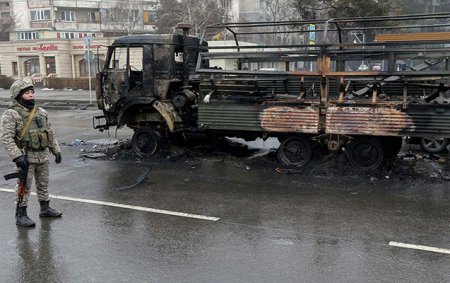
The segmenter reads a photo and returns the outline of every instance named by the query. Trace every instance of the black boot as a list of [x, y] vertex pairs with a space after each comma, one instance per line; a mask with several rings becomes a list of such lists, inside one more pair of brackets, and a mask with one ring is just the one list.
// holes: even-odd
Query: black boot
[[39, 217], [61, 217], [62, 215], [62, 213], [54, 209], [49, 206], [49, 201], [40, 201], [40, 205], [41, 209], [40, 212]]
[[30, 219], [27, 215], [27, 210], [26, 212], [27, 206], [17, 207], [16, 218], [16, 225], [26, 227], [33, 227], [35, 226], [35, 222]]

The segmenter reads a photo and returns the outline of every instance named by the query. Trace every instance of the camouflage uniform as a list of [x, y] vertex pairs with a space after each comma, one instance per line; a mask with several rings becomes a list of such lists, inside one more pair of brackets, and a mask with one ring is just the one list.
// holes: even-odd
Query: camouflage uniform
[[[49, 207], [48, 182], [49, 184], [49, 156], [50, 152], [56, 156], [56, 162], [60, 164], [61, 160], [60, 148], [48, 121], [48, 114], [43, 108], [34, 106], [34, 87], [31, 83], [19, 80], [13, 83], [10, 89], [13, 100], [9, 107], [3, 114], [1, 118], [1, 130], [2, 128], [1, 140], [5, 149], [19, 168], [28, 168], [27, 177], [27, 184], [22, 202], [20, 202], [16, 209], [16, 225], [30, 227], [35, 225], [34, 221], [28, 218], [26, 211], [32, 183], [34, 177], [37, 190], [37, 195], [41, 206], [40, 217], [58, 217], [63, 214]], [[34, 108], [35, 112], [27, 129], [22, 134], [22, 130], [29, 119]], [[19, 199], [18, 191], [18, 186], [16, 186], [16, 204]]]
[[[26, 117], [22, 117], [19, 111], [23, 113], [23, 114], [32, 112], [15, 101], [9, 105], [9, 109], [4, 112], [1, 120], [2, 132], [1, 139], [4, 147], [11, 157], [13, 159], [25, 154], [30, 165], [28, 173], [26, 193], [20, 206], [27, 206], [30, 189], [32, 183], [33, 175], [35, 178], [38, 197], [38, 201], [49, 201], [48, 193], [49, 173], [49, 157], [50, 149], [53, 154], [60, 152], [60, 148], [56, 139], [52, 130], [48, 133], [53, 136], [49, 140], [53, 141], [44, 149], [40, 150], [36, 149], [25, 148], [16, 140], [23, 127]], [[36, 123], [36, 119], [40, 119], [46, 123], [49, 130], [48, 117], [47, 112], [39, 106], [37, 112], [31, 124]]]

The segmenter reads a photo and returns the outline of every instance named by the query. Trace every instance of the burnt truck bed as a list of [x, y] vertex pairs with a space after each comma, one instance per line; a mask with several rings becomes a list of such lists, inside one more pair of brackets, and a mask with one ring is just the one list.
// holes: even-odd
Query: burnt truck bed
[[261, 103], [246, 103], [241, 101], [219, 100], [213, 100], [208, 103], [200, 103], [198, 111], [198, 126], [203, 129], [216, 130], [251, 131], [265, 133], [294, 133], [317, 134], [363, 135], [386, 136], [417, 136], [450, 137], [450, 105], [446, 104], [437, 106], [433, 104], [411, 104], [403, 111], [401, 103], [379, 104], [373, 107], [369, 104], [335, 105], [322, 110], [319, 103], [315, 102], [269, 101]]
[[[222, 33], [227, 40], [206, 42], [202, 39], [188, 36], [189, 26], [182, 25], [183, 35], [130, 36], [119, 39], [109, 48], [104, 70], [99, 74], [98, 107], [103, 110], [106, 123], [97, 128], [126, 125], [134, 130], [132, 145], [138, 154], [152, 156], [161, 144], [172, 138], [183, 138], [186, 133], [200, 131], [222, 136], [232, 135], [250, 139], [256, 137], [277, 137], [281, 143], [276, 155], [283, 165], [302, 166], [309, 162], [313, 153], [312, 144], [318, 142], [334, 152], [345, 152], [350, 163], [360, 168], [370, 170], [380, 167], [386, 157], [393, 157], [400, 151], [403, 137], [434, 138], [450, 138], [450, 34], [441, 31], [450, 28], [450, 13], [392, 16], [364, 18], [250, 23], [225, 23], [209, 26], [204, 35]], [[353, 40], [356, 33], [365, 33], [365, 41], [357, 43]], [[421, 27], [440, 34], [431, 38], [429, 33], [421, 33]], [[314, 33], [315, 41], [306, 40]]]
[[[285, 95], [295, 97], [301, 97], [314, 98], [320, 95], [321, 77], [302, 77], [291, 76], [286, 74], [277, 76], [262, 76], [255, 75], [252, 77], [247, 76], [222, 78], [221, 76], [208, 76], [201, 82], [200, 87], [202, 93], [206, 94], [214, 91], [214, 95], [233, 98], [240, 95], [249, 99], [257, 97], [275, 98], [276, 96]], [[403, 80], [396, 82], [392, 82], [386, 85], [380, 86], [378, 92], [389, 97], [401, 97], [403, 94]], [[345, 88], [346, 92], [355, 92], [364, 88], [373, 81], [371, 80], [364, 81], [362, 78], [346, 78], [342, 83]], [[415, 97], [426, 96], [433, 91], [429, 89], [425, 89], [415, 85], [408, 85], [407, 90], [409, 98]], [[339, 96], [340, 86], [340, 82], [332, 76], [327, 83], [328, 87], [328, 97], [335, 98]]]

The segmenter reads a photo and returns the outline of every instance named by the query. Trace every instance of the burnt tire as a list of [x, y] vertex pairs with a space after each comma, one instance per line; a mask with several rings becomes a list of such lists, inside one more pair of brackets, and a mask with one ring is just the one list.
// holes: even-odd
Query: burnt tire
[[277, 157], [280, 162], [285, 166], [296, 166], [298, 167], [306, 165], [311, 159], [312, 155], [312, 144], [311, 139], [305, 136], [290, 136], [292, 137], [285, 138], [280, 145], [277, 152]]
[[350, 164], [354, 167], [363, 170], [376, 170], [380, 168], [383, 163], [384, 159], [384, 151], [381, 142], [377, 138], [365, 137], [357, 137], [352, 140], [347, 146], [346, 151]]
[[161, 136], [159, 132], [151, 128], [141, 128], [134, 131], [133, 135], [131, 145], [134, 152], [140, 156], [145, 157], [150, 157], [154, 155], [160, 147], [161, 140]]
[[448, 144], [449, 140], [446, 138], [420, 138], [420, 146], [425, 152], [432, 153], [439, 153], [445, 150]]

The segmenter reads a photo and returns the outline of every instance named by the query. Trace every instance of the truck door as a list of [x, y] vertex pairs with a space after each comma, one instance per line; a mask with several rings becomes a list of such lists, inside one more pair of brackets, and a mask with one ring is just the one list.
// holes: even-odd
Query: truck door
[[108, 111], [110, 109], [114, 107], [119, 100], [132, 96], [137, 96], [142, 95], [143, 89], [142, 79], [143, 69], [143, 47], [133, 47], [125, 46], [123, 47], [110, 47], [104, 69], [100, 76], [101, 92], [97, 94], [99, 103], [100, 108]]

